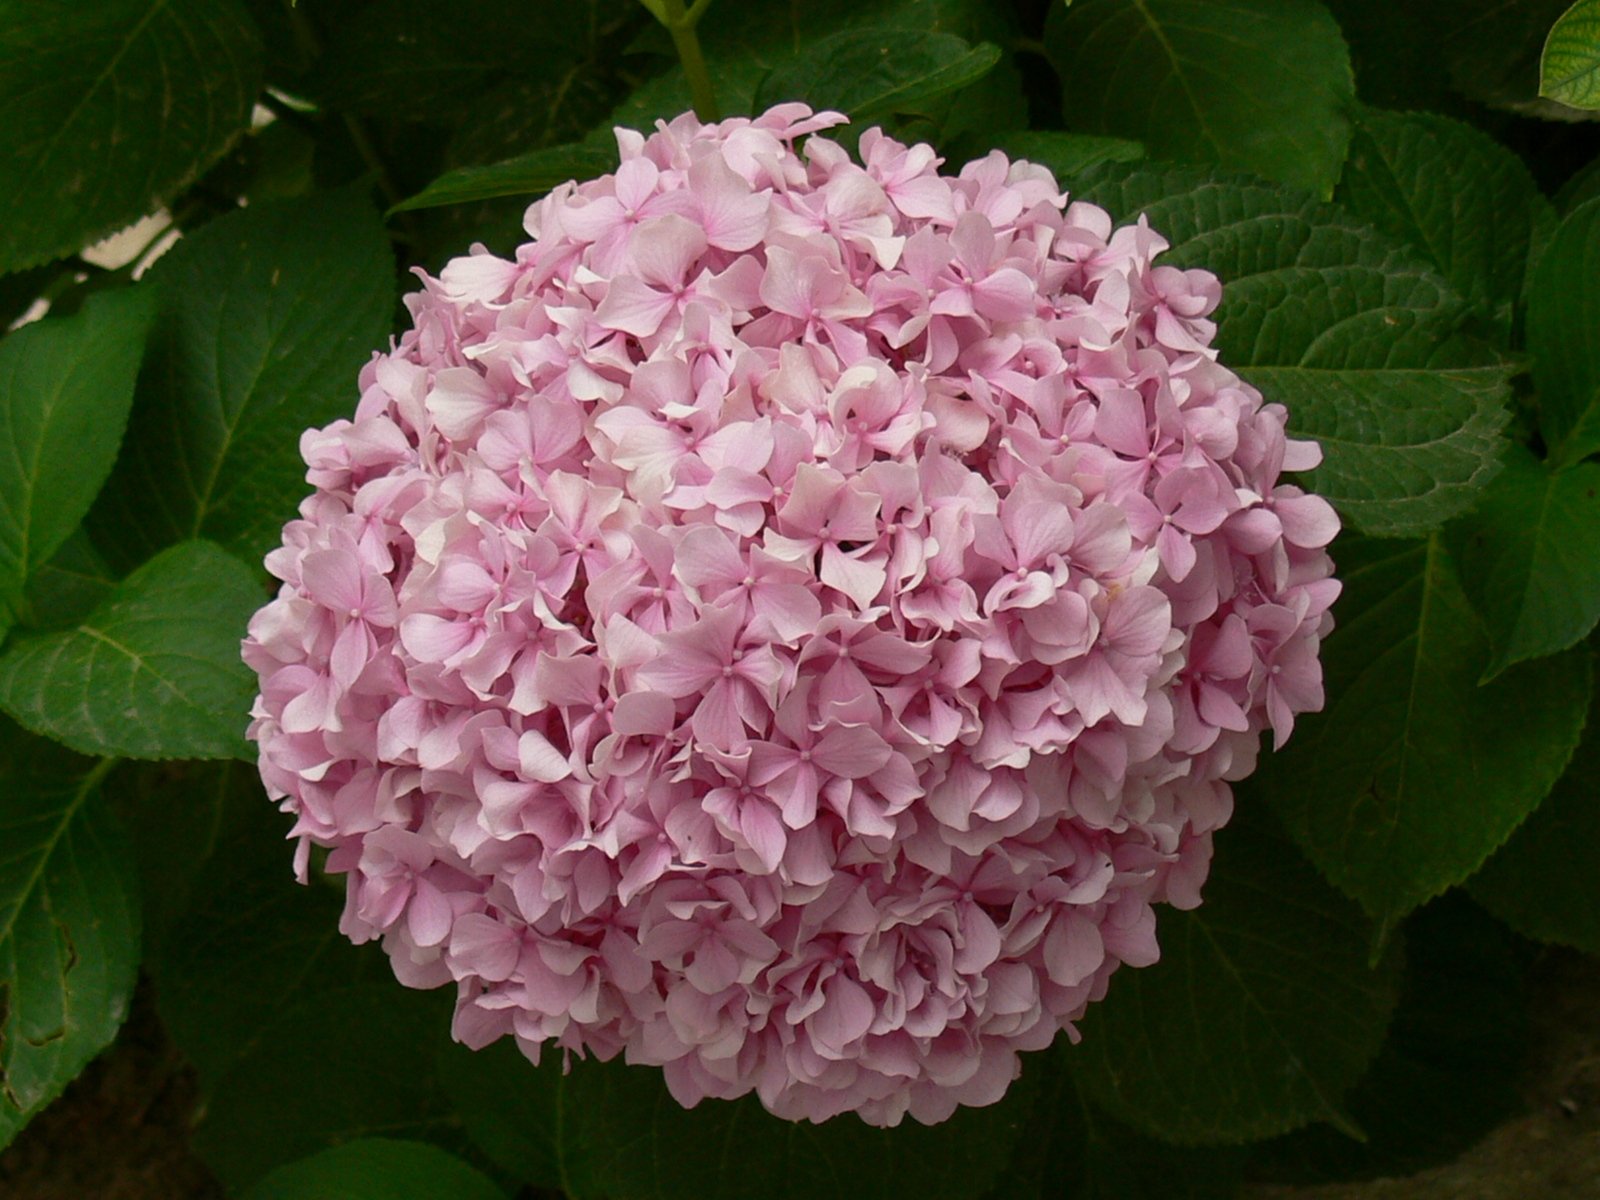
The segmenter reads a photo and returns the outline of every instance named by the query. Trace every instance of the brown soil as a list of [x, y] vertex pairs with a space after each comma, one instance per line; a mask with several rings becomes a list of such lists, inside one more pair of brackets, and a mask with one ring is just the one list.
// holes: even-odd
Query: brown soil
[[[1403, 1179], [1313, 1187], [1253, 1186], [1242, 1200], [1600, 1200], [1600, 960], [1556, 952], [1541, 964], [1535, 980], [1532, 1047], [1524, 1092], [1527, 1112], [1503, 1125], [1455, 1163]], [[196, 1102], [196, 1082], [152, 1012], [147, 994], [141, 994], [118, 1041], [0, 1156], [0, 1195], [10, 1200], [223, 1200], [224, 1191], [187, 1148], [187, 1133]]]
[[167, 1037], [152, 1008], [147, 989], [136, 995], [131, 1016], [112, 1048], [93, 1063], [50, 1108], [38, 1116], [0, 1157], [0, 1195], [7, 1200], [222, 1200], [225, 1193], [204, 1165], [189, 1153], [186, 1135], [197, 1097], [196, 1079]]

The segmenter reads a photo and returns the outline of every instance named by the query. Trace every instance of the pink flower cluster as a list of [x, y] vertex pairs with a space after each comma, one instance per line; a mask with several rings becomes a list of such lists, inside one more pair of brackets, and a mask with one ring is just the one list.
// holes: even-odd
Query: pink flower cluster
[[301, 872], [311, 843], [349, 883], [343, 930], [357, 942], [380, 937], [407, 985], [457, 985], [456, 1037], [476, 1047], [508, 1034], [534, 1059], [543, 1046], [661, 1066], [681, 1103], [751, 1092], [783, 1118], [933, 1121], [1000, 1097], [1019, 1070], [1018, 1051], [1044, 1048], [1103, 994], [1115, 969], [1157, 959], [1153, 904], [1197, 905], [1217, 830], [1268, 726], [1280, 741], [1322, 698], [1317, 652], [1338, 587], [1324, 549], [1338, 528], [1329, 505], [1278, 478], [1316, 463], [1316, 447], [1284, 439], [1285, 414], [1218, 362], [1210, 344], [1220, 285], [1210, 273], [1152, 265], [1166, 244], [1155, 231], [1066, 199], [1047, 170], [994, 153], [947, 177], [932, 149], [865, 133], [860, 164], [817, 132], [843, 119], [787, 104], [753, 120], [675, 120], [648, 137], [622, 129], [617, 173], [558, 189], [527, 212], [528, 241], [510, 262], [482, 251], [453, 261], [408, 300], [415, 326], [363, 371], [357, 414], [302, 439], [314, 493], [267, 562], [284, 587], [253, 621], [244, 654], [262, 681], [252, 729], [267, 787], [297, 818]]

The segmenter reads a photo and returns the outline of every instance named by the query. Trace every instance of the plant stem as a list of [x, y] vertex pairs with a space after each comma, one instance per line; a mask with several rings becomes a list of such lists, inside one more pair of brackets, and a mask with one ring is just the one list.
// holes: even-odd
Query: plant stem
[[712, 83], [696, 32], [696, 24], [708, 6], [709, 0], [697, 0], [687, 11], [682, 0], [659, 0], [661, 21], [672, 37], [689, 83], [694, 111], [701, 120], [711, 122], [720, 119], [720, 113]]

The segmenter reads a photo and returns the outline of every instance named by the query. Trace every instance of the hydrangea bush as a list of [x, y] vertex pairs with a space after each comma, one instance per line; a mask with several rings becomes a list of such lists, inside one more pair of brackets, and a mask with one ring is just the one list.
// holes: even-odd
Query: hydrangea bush
[[934, 150], [866, 131], [858, 163], [822, 131], [846, 118], [791, 105], [709, 126], [685, 114], [648, 136], [620, 129], [617, 173], [557, 190], [530, 210], [516, 256], [456, 257], [407, 300], [414, 326], [362, 372], [359, 408], [301, 442], [316, 491], [266, 562], [285, 587], [253, 621], [246, 654], [263, 687], [252, 727], [269, 793], [286, 798], [303, 849], [322, 844], [350, 884], [342, 928], [357, 941], [381, 937], [405, 983], [457, 985], [456, 1035], [471, 1046], [512, 1034], [536, 1062], [544, 1046], [659, 1065], [681, 1103], [756, 1092], [781, 1117], [943, 1120], [960, 1103], [994, 1103], [1018, 1072], [1017, 1050], [1043, 1050], [1103, 992], [1116, 968], [1158, 959], [1154, 902], [1198, 905], [1212, 845], [1269, 724], [1279, 744], [1322, 693], [1317, 648], [1338, 589], [1324, 548], [1339, 527], [1329, 505], [1279, 478], [1320, 458], [1210, 348], [1219, 284], [1209, 273], [1156, 265], [1160, 233], [1067, 198], [1046, 169], [996, 153], [943, 177]]
[[364, 1194], [388, 1178], [423, 1196], [730, 1200], [750, 1196], [1226, 1198], [1242, 1183], [1397, 1175], [1458, 1155], [1516, 1104], [1525, 983], [1600, 943], [1592, 632], [1600, 615], [1600, 128], [1590, 123], [1600, 0], [1419, 0], [1400, 17], [1366, 0], [691, 0], [454, 0], [110, 0], [0, 8], [0, 315], [0, 1189], [123, 1194], [115, 1137], [82, 1134], [91, 1059], [168, 1036], [194, 1070], [200, 1097], [168, 1133], [201, 1160], [155, 1186], [176, 1197], [207, 1171], [245, 1200]]

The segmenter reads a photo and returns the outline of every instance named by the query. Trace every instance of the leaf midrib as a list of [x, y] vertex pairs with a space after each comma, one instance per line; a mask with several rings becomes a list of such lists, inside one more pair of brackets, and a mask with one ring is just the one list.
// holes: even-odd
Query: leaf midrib
[[0, 927], [0, 944], [8, 941], [12, 936], [19, 916], [41, 881], [59, 843], [85, 802], [119, 760], [108, 756], [102, 759], [79, 781], [66, 805], [60, 811], [60, 819], [38, 856], [37, 863], [17, 894], [15, 904], [9, 917]]
[[1428, 536], [1421, 574], [1421, 594], [1417, 621], [1406, 707], [1400, 730], [1400, 758], [1390, 811], [1392, 815], [1385, 820], [1390, 837], [1401, 823], [1401, 814], [1405, 807], [1406, 779], [1414, 752], [1412, 733], [1419, 693], [1419, 685], [1426, 648], [1430, 609], [1436, 600], [1436, 589], [1433, 585], [1439, 549], [1439, 539], [1436, 533]]
[[146, 29], [159, 14], [168, 8], [170, 0], [153, 0], [144, 16], [123, 40], [121, 45], [64, 119], [57, 125], [55, 135], [46, 142], [44, 151], [36, 155], [31, 166], [13, 190], [13, 196], [27, 193], [42, 166], [50, 160], [62, 143], [72, 132], [74, 124], [84, 109], [96, 96], [134, 45], [140, 40]]
[[1180, 59], [1163, 26], [1149, 9], [1146, 0], [1133, 0], [1133, 5], [1147, 26], [1171, 65], [1173, 76], [1179, 84], [1195, 117], [1197, 127], [1202, 138], [1220, 156], [1222, 152], [1222, 146], [1208, 125], [1203, 107], [1182, 67]]

